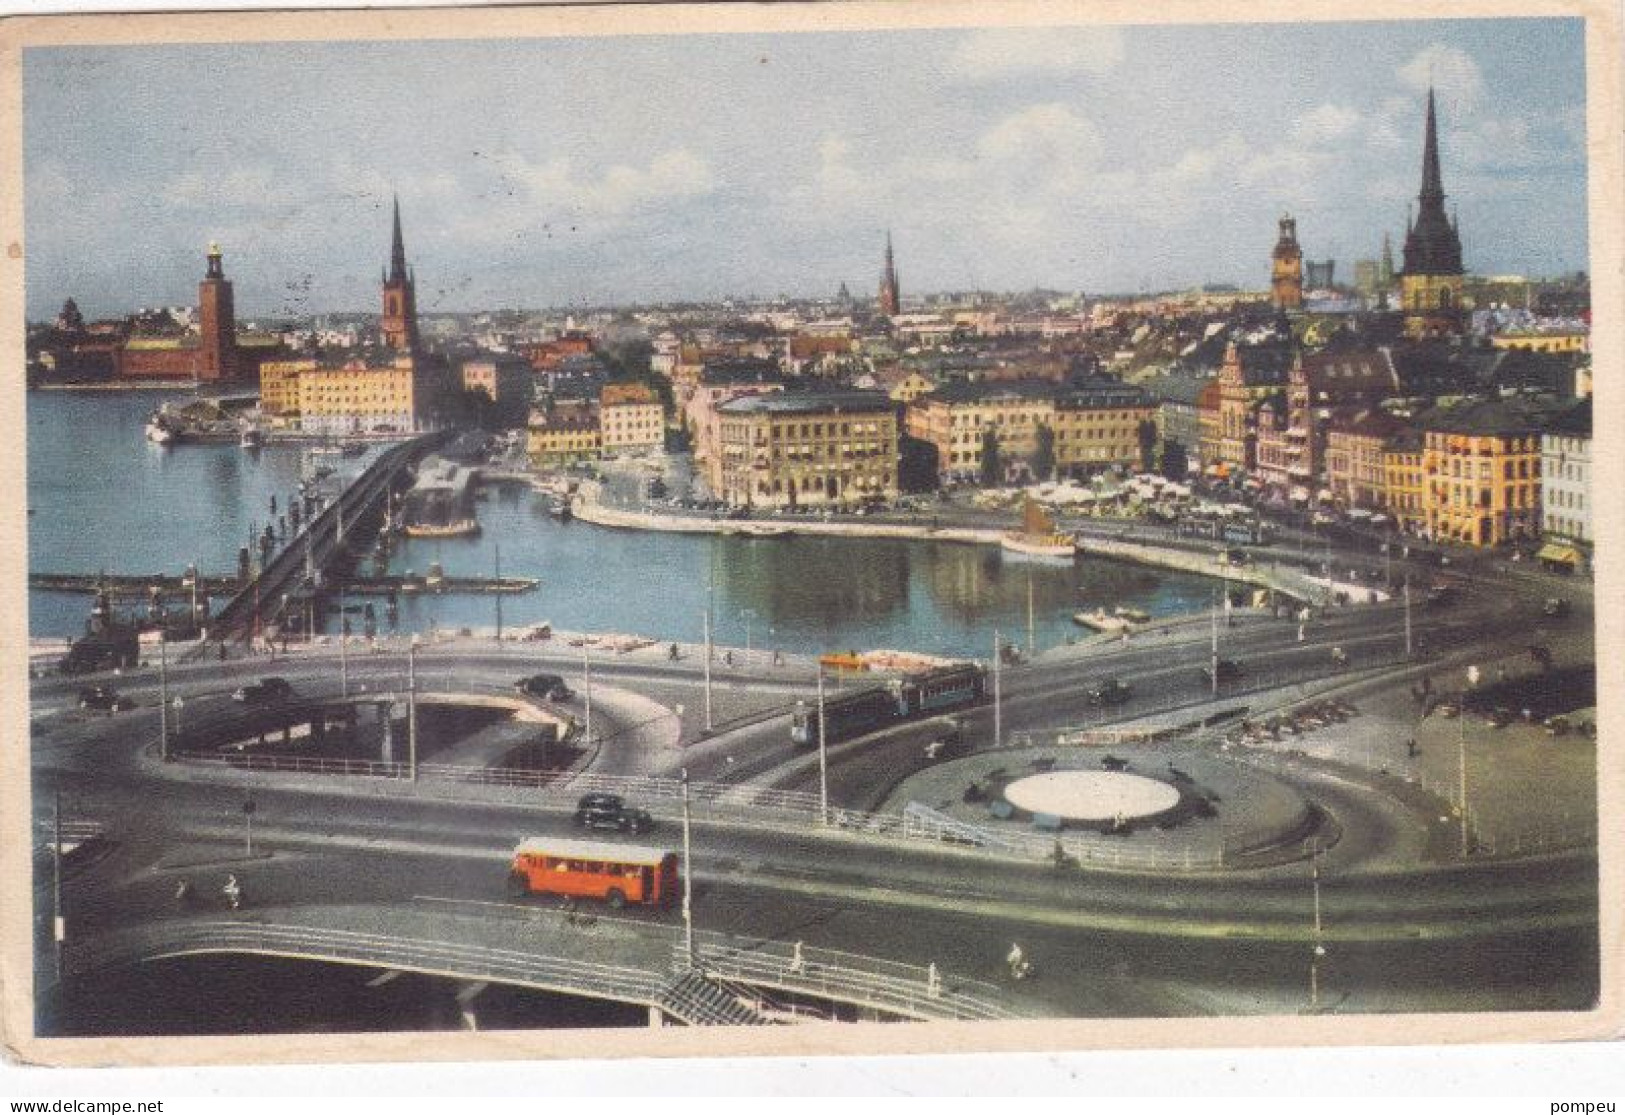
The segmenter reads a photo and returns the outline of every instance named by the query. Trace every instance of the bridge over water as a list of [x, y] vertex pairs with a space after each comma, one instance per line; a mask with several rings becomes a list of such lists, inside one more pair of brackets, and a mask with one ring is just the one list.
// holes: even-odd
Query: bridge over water
[[264, 625], [279, 622], [287, 598], [300, 587], [314, 587], [328, 568], [346, 559], [347, 546], [360, 533], [376, 528], [399, 477], [450, 439], [450, 432], [437, 432], [391, 447], [302, 528], [270, 561], [258, 576], [248, 581], [208, 624], [208, 643], [221, 647], [230, 642], [242, 642], [254, 636]]

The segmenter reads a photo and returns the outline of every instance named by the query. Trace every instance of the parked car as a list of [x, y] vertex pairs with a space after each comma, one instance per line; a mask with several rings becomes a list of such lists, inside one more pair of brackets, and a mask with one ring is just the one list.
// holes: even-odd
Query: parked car
[[235, 701], [246, 703], [256, 703], [285, 698], [293, 694], [292, 686], [285, 678], [272, 676], [240, 687], [232, 694]]
[[133, 701], [121, 696], [112, 685], [96, 685], [82, 689], [79, 694], [79, 708], [89, 710], [116, 712], [133, 707]]
[[654, 827], [653, 819], [647, 811], [626, 806], [623, 799], [618, 795], [605, 793], [589, 793], [580, 799], [573, 819], [576, 826], [582, 828], [638, 834], [648, 831]]
[[526, 677], [516, 683], [516, 689], [526, 695], [552, 701], [564, 702], [569, 700], [575, 695], [560, 676], [553, 674], [542, 673]]
[[1108, 679], [1088, 691], [1087, 696], [1090, 704], [1106, 706], [1120, 705], [1128, 701], [1132, 695], [1132, 687], [1119, 679]]

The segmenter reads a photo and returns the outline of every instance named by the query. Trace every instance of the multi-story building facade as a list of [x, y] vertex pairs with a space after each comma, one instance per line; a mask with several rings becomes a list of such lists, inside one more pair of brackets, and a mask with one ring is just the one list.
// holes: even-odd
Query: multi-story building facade
[[316, 371], [319, 362], [314, 358], [273, 361], [262, 364], [260, 371], [260, 409], [262, 417], [277, 426], [296, 425], [299, 413], [298, 384], [302, 374]]
[[719, 429], [717, 453], [709, 463], [708, 480], [713, 494], [734, 506], [770, 508], [779, 507], [847, 506], [896, 497], [898, 489], [898, 427], [895, 404], [882, 392], [843, 391], [835, 392], [779, 392], [733, 399], [718, 407]]
[[1367, 409], [1347, 418], [1334, 419], [1327, 430], [1326, 481], [1335, 503], [1342, 508], [1387, 511], [1389, 494], [1388, 465], [1388, 447], [1409, 430], [1406, 422], [1380, 409]]
[[906, 425], [909, 436], [932, 443], [937, 451], [939, 475], [945, 479], [974, 480], [980, 473], [984, 432], [993, 430], [1002, 463], [1018, 468], [1033, 456], [1037, 448], [1037, 429], [1042, 425], [1054, 426], [1054, 384], [1032, 381], [1007, 381], [1003, 382], [955, 382], [915, 400], [906, 410]]
[[1229, 345], [1217, 377], [1219, 388], [1217, 444], [1203, 449], [1203, 460], [1233, 468], [1250, 470], [1256, 466], [1255, 407], [1265, 399], [1285, 389], [1295, 354], [1289, 344], [1278, 342], [1259, 345]]
[[1387, 441], [1383, 449], [1384, 505], [1386, 512], [1393, 520], [1397, 529], [1407, 534], [1424, 535], [1428, 528], [1427, 508], [1428, 490], [1424, 465], [1424, 438], [1420, 432], [1412, 428], [1406, 428]]
[[1556, 417], [1544, 432], [1541, 441], [1541, 492], [1542, 528], [1546, 543], [1539, 555], [1541, 559], [1571, 569], [1589, 567], [1593, 537], [1591, 489], [1592, 402], [1587, 398]]
[[1135, 469], [1150, 463], [1143, 460], [1142, 426], [1149, 424], [1154, 439], [1156, 404], [1142, 387], [1103, 377], [1076, 380], [1055, 392], [1052, 424], [1057, 473], [1061, 475], [1085, 474], [1116, 466]]
[[542, 466], [565, 464], [599, 458], [603, 448], [598, 408], [590, 403], [572, 402], [559, 404], [532, 413], [527, 430], [527, 454], [533, 465]]
[[383, 366], [355, 360], [336, 365], [319, 365], [300, 370], [297, 375], [297, 421], [302, 431], [333, 435], [368, 432], [416, 432], [432, 424], [432, 412], [441, 400], [427, 362], [420, 358], [404, 355]]
[[602, 448], [607, 452], [658, 450], [664, 446], [665, 420], [663, 405], [653, 391], [645, 384], [607, 384], [600, 393], [600, 424], [602, 436]]
[[915, 400], [907, 409], [907, 431], [912, 437], [931, 443], [937, 449], [939, 474], [946, 479], [972, 479], [980, 476], [983, 442], [988, 430], [993, 432], [1006, 478], [1026, 474], [1038, 450], [1041, 428], [1053, 433], [1054, 468], [1058, 474], [1086, 473], [1116, 465], [1135, 466], [1141, 459], [1140, 423], [1154, 420], [1155, 403], [1143, 388], [1102, 377], [1077, 380], [1065, 385], [1044, 381], [989, 381], [952, 383]]
[[1540, 503], [1542, 478], [1541, 435], [1553, 416], [1552, 408], [1521, 396], [1469, 402], [1429, 412], [1420, 419], [1424, 434], [1425, 505], [1428, 537], [1482, 547], [1537, 538], [1541, 527]]
[[495, 403], [499, 415], [516, 426], [522, 424], [529, 410], [534, 388], [534, 376], [530, 363], [518, 356], [502, 355], [466, 361], [462, 367], [462, 384], [465, 390], [480, 390]]

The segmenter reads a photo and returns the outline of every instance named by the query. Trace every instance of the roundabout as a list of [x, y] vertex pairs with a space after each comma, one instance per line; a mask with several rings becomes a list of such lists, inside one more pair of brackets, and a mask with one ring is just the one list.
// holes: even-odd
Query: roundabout
[[1069, 770], [1048, 772], [1020, 779], [1004, 786], [1004, 798], [1014, 807], [1035, 815], [1047, 815], [1084, 824], [1144, 820], [1153, 820], [1177, 807], [1182, 797], [1172, 785], [1139, 775], [1122, 772]]

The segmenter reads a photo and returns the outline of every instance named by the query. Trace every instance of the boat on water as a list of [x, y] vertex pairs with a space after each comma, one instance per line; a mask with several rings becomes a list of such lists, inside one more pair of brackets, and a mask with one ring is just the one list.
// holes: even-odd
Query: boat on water
[[353, 458], [361, 456], [367, 451], [367, 447], [364, 443], [351, 441], [343, 443], [340, 447], [340, 455], [346, 458]]
[[556, 496], [548, 502], [548, 514], [561, 522], [569, 522], [573, 517], [573, 512], [570, 500], [565, 496]]
[[163, 410], [154, 410], [149, 416], [145, 425], [145, 435], [148, 440], [161, 445], [172, 444], [176, 439], [177, 433], [172, 420]]
[[1072, 617], [1074, 623], [1102, 633], [1113, 633], [1125, 631], [1131, 627], [1131, 621], [1120, 615], [1109, 614], [1102, 609], [1096, 609], [1095, 611], [1074, 613]]
[[1149, 622], [1151, 618], [1150, 614], [1144, 610], [1130, 607], [1119, 606], [1114, 609], [1114, 615], [1133, 623], [1142, 624]]
[[444, 538], [476, 536], [481, 533], [481, 526], [476, 519], [469, 518], [443, 523], [418, 523], [408, 524], [403, 531], [408, 537], [421, 538]]
[[1074, 538], [1057, 530], [1053, 519], [1028, 495], [1025, 500], [1022, 529], [1003, 533], [1000, 540], [1001, 548], [1005, 553], [1032, 560], [1069, 564], [1077, 555], [1077, 544]]
[[259, 449], [263, 443], [263, 435], [257, 427], [250, 425], [244, 425], [241, 430], [239, 437], [239, 444], [242, 449]]

